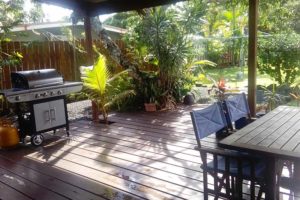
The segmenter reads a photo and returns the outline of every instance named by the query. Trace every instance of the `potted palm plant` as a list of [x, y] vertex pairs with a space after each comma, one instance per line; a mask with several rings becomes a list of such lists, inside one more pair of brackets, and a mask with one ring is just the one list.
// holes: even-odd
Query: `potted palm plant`
[[83, 81], [83, 87], [84, 85], [83, 91], [89, 98], [90, 100], [94, 101], [98, 111], [102, 113], [103, 121], [108, 125], [108, 114], [109, 110], [114, 104], [118, 103], [128, 97], [135, 94], [134, 90], [130, 89], [121, 90], [118, 86], [118, 79], [123, 76], [127, 74], [129, 70], [125, 70], [119, 73], [112, 75], [108, 69], [106, 63], [106, 59], [101, 54], [92, 69], [86, 69], [82, 71], [81, 77]]

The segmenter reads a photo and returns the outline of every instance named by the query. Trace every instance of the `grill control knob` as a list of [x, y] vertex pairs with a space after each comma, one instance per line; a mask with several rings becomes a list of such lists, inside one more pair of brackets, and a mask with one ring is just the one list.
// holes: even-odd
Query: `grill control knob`
[[60, 91], [59, 89], [57, 92], [58, 95], [61, 95], [62, 93], [61, 89]]
[[35, 98], [39, 98], [40, 96], [40, 94], [35, 94]]
[[48, 94], [49, 93], [45, 92], [40, 95], [44, 97], [48, 96]]
[[55, 94], [52, 90], [50, 93], [50, 96], [53, 96]]
[[20, 100], [20, 96], [15, 96], [15, 100], [18, 101]]

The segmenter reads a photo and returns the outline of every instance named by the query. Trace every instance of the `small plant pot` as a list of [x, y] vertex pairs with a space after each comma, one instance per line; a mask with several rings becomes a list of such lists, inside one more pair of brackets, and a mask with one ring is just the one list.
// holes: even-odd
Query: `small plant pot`
[[156, 108], [156, 104], [154, 103], [144, 103], [145, 109], [147, 112], [153, 112], [157, 110]]

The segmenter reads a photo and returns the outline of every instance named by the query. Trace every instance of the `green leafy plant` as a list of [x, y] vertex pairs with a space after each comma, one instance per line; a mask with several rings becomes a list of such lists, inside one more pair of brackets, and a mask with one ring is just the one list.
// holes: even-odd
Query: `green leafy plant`
[[[166, 7], [160, 7], [144, 10], [144, 14], [140, 16], [140, 21], [135, 25], [134, 29], [130, 29], [127, 43], [133, 48], [139, 50], [136, 54], [140, 55], [140, 58], [144, 60], [149, 60], [149, 62], [157, 67], [157, 74], [155, 78], [156, 82], [146, 85], [146, 89], [142, 89], [143, 96], [147, 98], [147, 101], [157, 101], [163, 108], [171, 100], [179, 94], [178, 88], [182, 86], [182, 77], [185, 73], [185, 65], [189, 62], [192, 48], [192, 44], [187, 32], [190, 29], [185, 26], [192, 21], [188, 17], [184, 17], [179, 14], [170, 7], [164, 6]], [[148, 78], [143, 76], [143, 74], [138, 74], [141, 79]], [[145, 95], [145, 90], [147, 90], [148, 95]], [[148, 97], [150, 93], [153, 97]]]
[[293, 84], [293, 88], [291, 92], [289, 94], [296, 102], [297, 106], [300, 106], [300, 87], [299, 89], [300, 84], [300, 80], [298, 77]]
[[281, 104], [284, 100], [284, 96], [280, 94], [277, 93], [275, 88], [275, 84], [272, 85], [272, 90], [267, 89], [269, 88], [263, 87], [262, 88], [264, 91], [264, 98], [266, 105], [268, 111], [270, 111], [274, 109]]
[[84, 86], [83, 90], [91, 100], [95, 102], [97, 106], [99, 111], [102, 113], [103, 119], [108, 124], [108, 113], [110, 108], [114, 105], [119, 103], [130, 96], [135, 94], [134, 90], [128, 88], [128, 89], [124, 90], [124, 87], [120, 88], [118, 83], [123, 76], [127, 74], [129, 70], [125, 70], [119, 73], [112, 75], [108, 69], [107, 70], [106, 60], [104, 56], [100, 55], [92, 70], [88, 69], [85, 69], [82, 74], [82, 78]]
[[217, 64], [211, 61], [207, 60], [201, 60], [193, 62], [190, 68], [194, 75], [197, 76], [200, 74], [198, 73], [207, 74], [205, 70], [204, 71], [204, 67], [208, 66], [212, 67], [216, 67], [217, 65]]
[[[23, 4], [24, 4], [23, 0], [13, 0], [15, 1], [10, 0], [8, 1], [0, 0], [0, 43], [9, 41], [9, 37], [11, 33], [11, 29], [15, 26], [22, 22], [22, 21], [24, 17]], [[3, 48], [2, 50], [2, 45], [0, 45], [0, 72], [1, 74], [2, 72], [2, 68], [6, 66], [13, 65], [17, 65], [20, 63], [22, 58], [23, 58], [21, 54], [17, 52], [7, 53]], [[2, 75], [0, 74], [0, 78]]]
[[258, 68], [260, 72], [265, 73], [269, 75], [275, 79], [279, 84], [285, 83], [289, 84], [293, 83], [296, 77], [299, 73], [300, 61], [300, 35], [295, 33], [290, 33], [288, 34], [281, 34], [275, 35], [259, 40], [259, 51]]

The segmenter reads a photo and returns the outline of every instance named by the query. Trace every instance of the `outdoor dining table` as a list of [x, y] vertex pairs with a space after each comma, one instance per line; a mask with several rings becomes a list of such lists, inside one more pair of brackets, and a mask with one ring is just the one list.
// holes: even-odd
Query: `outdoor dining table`
[[294, 162], [294, 177], [300, 180], [300, 108], [288, 106], [280, 106], [262, 117], [256, 120], [242, 129], [232, 134], [219, 142], [219, 146], [224, 148], [247, 152], [262, 156], [267, 161], [266, 190], [265, 198], [268, 200], [274, 200], [277, 198], [276, 191], [276, 162], [280, 159]]

